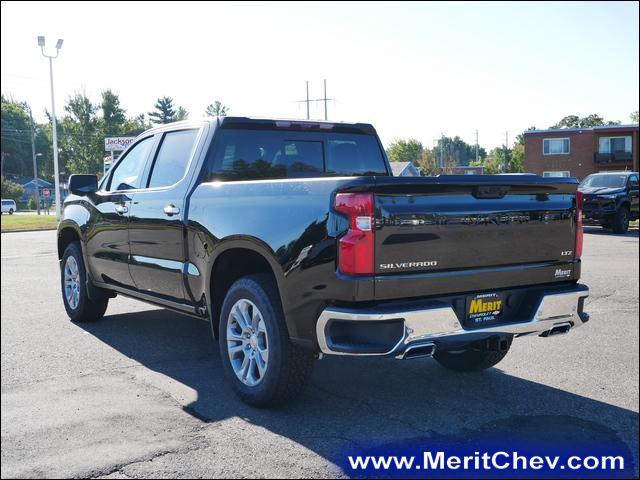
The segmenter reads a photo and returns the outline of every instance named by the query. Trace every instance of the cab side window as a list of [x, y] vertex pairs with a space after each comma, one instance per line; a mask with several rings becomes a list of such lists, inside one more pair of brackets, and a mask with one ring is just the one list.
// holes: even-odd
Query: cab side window
[[634, 175], [631, 175], [629, 181], [629, 188], [636, 189], [638, 188], [638, 176]]
[[184, 177], [188, 163], [193, 154], [194, 149], [196, 145], [195, 141], [198, 133], [197, 129], [184, 130], [171, 132], [166, 133], [159, 148], [150, 176], [148, 187], [164, 187], [173, 185]]
[[153, 146], [153, 136], [142, 140], [133, 146], [118, 163], [115, 167], [110, 179], [107, 191], [114, 191], [127, 190], [141, 188], [142, 176], [145, 167], [146, 161]]

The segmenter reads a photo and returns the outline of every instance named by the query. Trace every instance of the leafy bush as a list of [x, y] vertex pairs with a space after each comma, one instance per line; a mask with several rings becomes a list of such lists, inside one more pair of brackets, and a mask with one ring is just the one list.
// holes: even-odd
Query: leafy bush
[[24, 193], [24, 188], [20, 185], [16, 183], [12, 182], [8, 180], [3, 176], [1, 179], [1, 195], [3, 199], [12, 199], [17, 201]]

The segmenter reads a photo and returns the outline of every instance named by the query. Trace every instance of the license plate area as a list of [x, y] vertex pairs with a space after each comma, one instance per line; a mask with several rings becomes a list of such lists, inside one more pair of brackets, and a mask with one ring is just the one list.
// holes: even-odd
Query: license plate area
[[498, 293], [484, 293], [467, 296], [466, 300], [465, 323], [472, 328], [499, 323], [503, 320], [504, 304], [504, 300], [502, 295]]

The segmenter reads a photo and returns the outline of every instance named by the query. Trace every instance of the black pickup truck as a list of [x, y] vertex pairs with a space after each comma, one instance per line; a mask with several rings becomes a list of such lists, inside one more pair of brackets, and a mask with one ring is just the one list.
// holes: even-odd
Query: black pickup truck
[[72, 175], [57, 236], [65, 310], [73, 321], [93, 321], [104, 315], [109, 299], [119, 293], [209, 321], [222, 353], [221, 358], [235, 391], [245, 402], [260, 406], [282, 403], [303, 389], [315, 360], [325, 355], [394, 357], [401, 359], [432, 356], [442, 365], [456, 371], [481, 370], [497, 364], [507, 353], [514, 337], [535, 334], [546, 337], [567, 332], [589, 320], [582, 307], [589, 288], [579, 283], [582, 247], [581, 200], [575, 179], [515, 175], [479, 176], [393, 177], [384, 150], [371, 124], [286, 121], [227, 117], [205, 121], [174, 123], [147, 131], [135, 141], [100, 182], [92, 175]]
[[639, 196], [638, 173], [629, 171], [619, 171], [615, 172], [604, 172], [592, 174], [585, 178], [579, 186], [579, 190], [584, 196], [584, 203], [583, 216], [586, 224], [600, 224], [603, 228], [611, 229], [616, 233], [622, 234], [627, 232], [630, 220], [637, 220], [639, 216]]

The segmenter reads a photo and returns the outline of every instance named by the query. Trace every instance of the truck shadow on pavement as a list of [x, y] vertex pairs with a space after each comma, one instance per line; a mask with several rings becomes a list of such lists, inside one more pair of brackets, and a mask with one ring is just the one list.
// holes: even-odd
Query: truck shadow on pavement
[[151, 370], [162, 374], [197, 391], [197, 400], [182, 407], [185, 412], [207, 423], [238, 417], [300, 444], [338, 466], [345, 467], [347, 454], [376, 452], [405, 454], [408, 448], [415, 452], [429, 449], [434, 443], [480, 445], [490, 437], [506, 448], [514, 448], [523, 442], [539, 442], [549, 445], [565, 445], [595, 444], [627, 458], [627, 476], [633, 476], [637, 464], [638, 416], [635, 412], [507, 374], [497, 368], [479, 374], [456, 374], [439, 367], [432, 359], [400, 360], [327, 358], [317, 363], [311, 384], [299, 401], [280, 409], [262, 410], [246, 406], [235, 397], [224, 375], [217, 346], [212, 342], [208, 323], [165, 310], [152, 310], [143, 312], [109, 315], [99, 322], [79, 325], [91, 335]]

